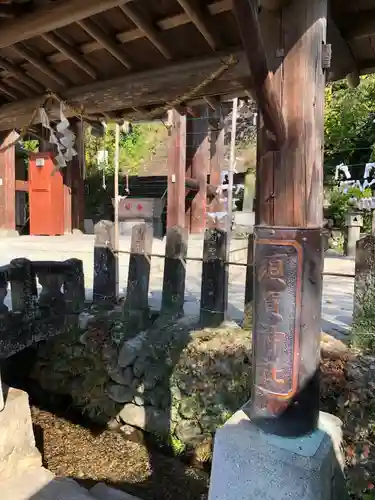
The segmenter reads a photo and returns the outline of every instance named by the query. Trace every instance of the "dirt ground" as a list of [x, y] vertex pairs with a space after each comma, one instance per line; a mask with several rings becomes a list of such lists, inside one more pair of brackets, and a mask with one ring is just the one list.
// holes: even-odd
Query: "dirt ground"
[[[100, 480], [145, 500], [207, 500], [208, 474], [187, 466], [178, 459], [168, 456], [145, 445], [127, 440], [119, 433], [107, 430], [100, 432], [96, 432], [33, 406], [32, 413], [38, 444], [43, 453], [44, 465], [57, 475], [75, 478], [89, 487]], [[322, 348], [321, 379], [321, 409], [335, 414], [343, 420], [344, 436], [344, 447], [349, 490], [353, 500], [375, 500], [375, 356], [368, 356], [350, 351], [342, 344], [339, 349]]]
[[195, 470], [187, 466], [177, 459], [169, 457], [162, 453], [149, 449], [145, 445], [126, 440], [120, 433], [108, 430], [96, 433], [86, 428], [33, 406], [32, 411], [33, 422], [36, 429], [36, 439], [43, 456], [44, 466], [58, 476], [72, 477], [88, 487], [101, 481], [139, 497], [143, 500], [205, 500], [207, 496], [208, 475], [202, 471]]

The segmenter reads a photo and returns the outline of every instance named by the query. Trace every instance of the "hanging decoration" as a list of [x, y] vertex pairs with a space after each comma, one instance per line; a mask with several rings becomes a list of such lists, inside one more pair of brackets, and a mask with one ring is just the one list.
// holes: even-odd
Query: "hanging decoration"
[[67, 166], [67, 162], [71, 161], [73, 157], [77, 155], [77, 152], [74, 148], [76, 137], [74, 133], [70, 130], [70, 124], [63, 111], [63, 103], [60, 101], [60, 120], [54, 128], [51, 123], [44, 107], [39, 108], [41, 123], [44, 129], [48, 130], [49, 136], [48, 142], [56, 146], [57, 152], [55, 159], [58, 168], [64, 168]]
[[336, 166], [335, 173], [335, 180], [338, 180], [339, 178], [339, 173], [340, 171], [343, 172], [346, 178], [346, 179], [350, 179], [351, 177], [348, 166], [342, 163], [342, 164]]

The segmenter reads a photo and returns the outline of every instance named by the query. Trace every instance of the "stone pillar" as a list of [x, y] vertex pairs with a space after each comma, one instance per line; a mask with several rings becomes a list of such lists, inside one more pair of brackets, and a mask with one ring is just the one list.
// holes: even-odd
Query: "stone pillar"
[[356, 253], [356, 249], [357, 241], [360, 239], [361, 227], [363, 227], [363, 218], [360, 212], [356, 211], [350, 211], [346, 216], [346, 225], [348, 229], [347, 236], [346, 255], [350, 257], [355, 257]]

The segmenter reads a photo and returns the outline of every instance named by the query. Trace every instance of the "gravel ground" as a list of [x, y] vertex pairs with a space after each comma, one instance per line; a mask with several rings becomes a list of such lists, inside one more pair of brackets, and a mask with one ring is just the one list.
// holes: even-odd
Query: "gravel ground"
[[207, 500], [207, 493], [208, 477], [206, 473], [188, 467], [178, 460], [152, 450], [148, 450], [145, 445], [125, 440], [119, 433], [112, 431], [104, 431], [96, 434], [86, 428], [72, 423], [49, 412], [41, 410], [33, 405], [32, 414], [39, 448], [43, 455], [44, 466], [58, 476], [71, 477], [77, 480], [83, 485], [91, 486], [100, 481], [123, 490], [144, 500]]

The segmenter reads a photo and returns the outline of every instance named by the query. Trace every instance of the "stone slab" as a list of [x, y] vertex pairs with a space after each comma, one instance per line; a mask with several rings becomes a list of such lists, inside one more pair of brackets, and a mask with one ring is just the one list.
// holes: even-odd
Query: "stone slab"
[[251, 500], [255, 499], [272, 500], [344, 500], [348, 499], [342, 468], [343, 460], [340, 448], [342, 439], [341, 422], [337, 418], [321, 412], [319, 427], [311, 436], [295, 439], [290, 439], [267, 435], [256, 427], [241, 409], [216, 434], [209, 496], [209, 500]]
[[6, 481], [0, 483], [0, 496], [1, 500], [93, 500], [93, 497], [89, 494], [87, 490], [79, 486], [74, 480], [66, 478], [57, 478], [49, 471], [43, 468], [37, 468], [26, 472], [20, 476], [14, 476]]
[[103, 483], [99, 483], [93, 487], [90, 491], [90, 495], [97, 500], [139, 500], [138, 498], [119, 490], [109, 487]]
[[21, 390], [4, 386], [3, 390], [5, 402], [5, 408], [0, 414], [0, 482], [29, 468], [41, 466], [41, 456], [35, 445], [29, 402], [28, 394]]

